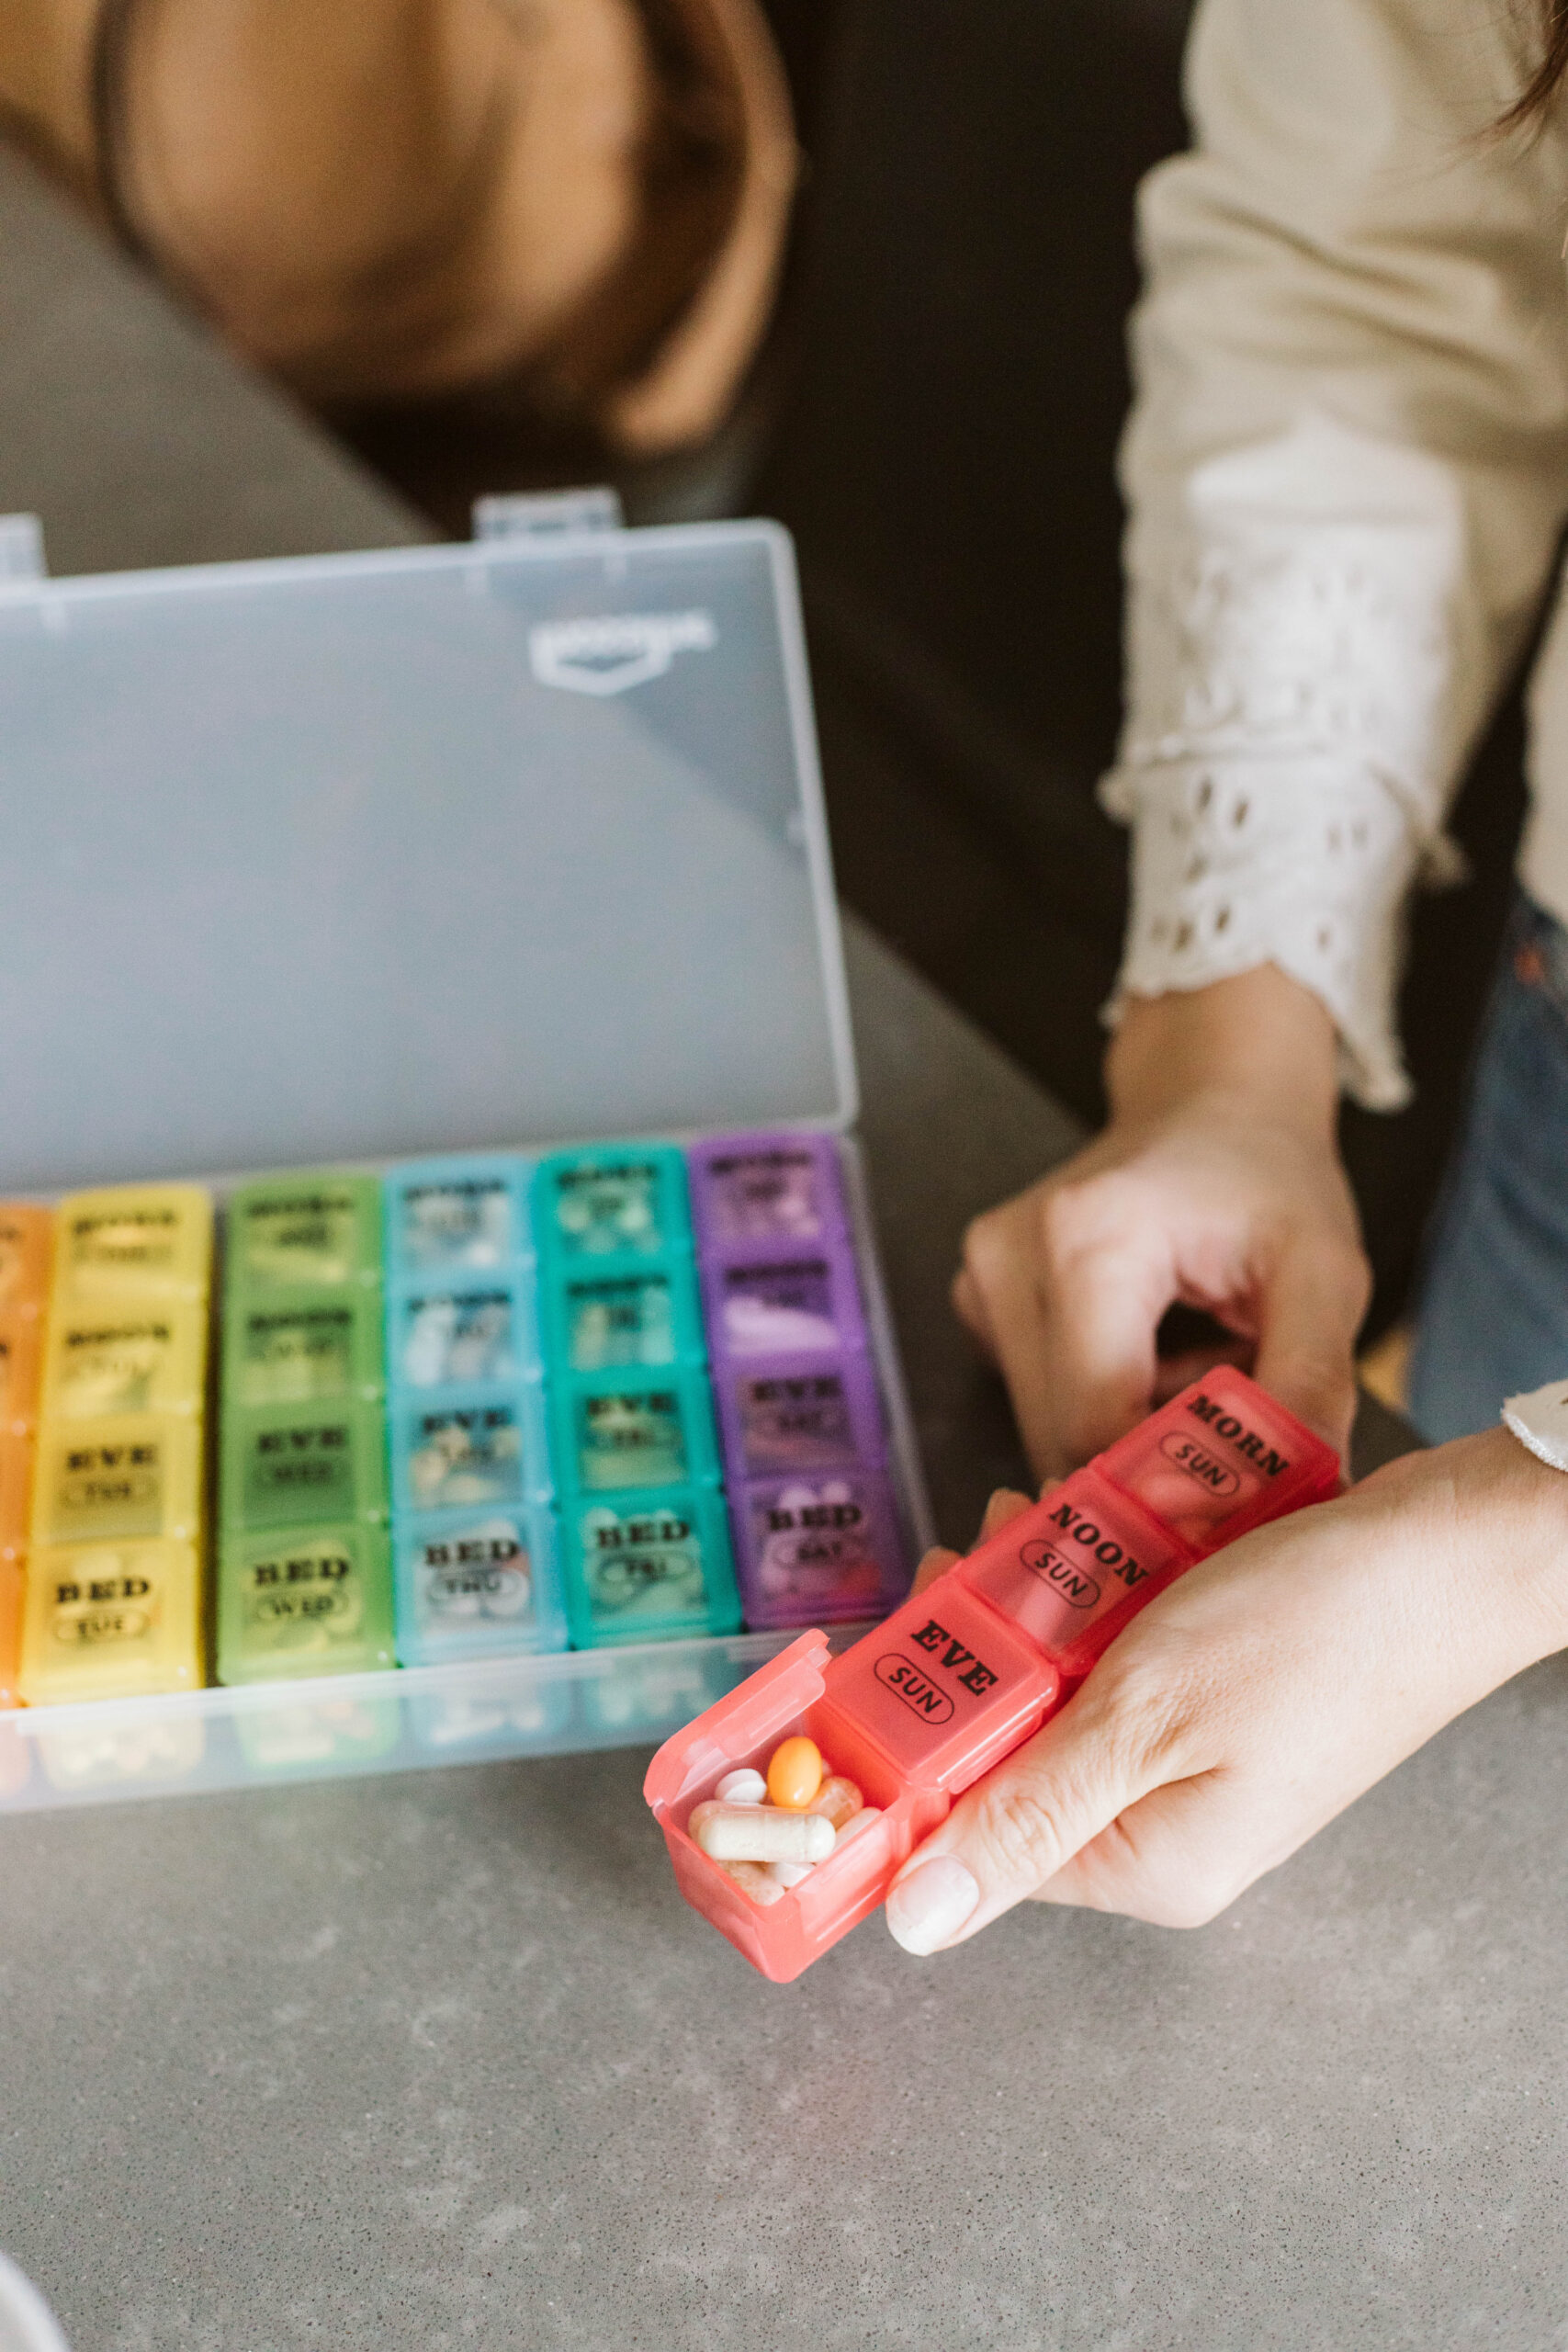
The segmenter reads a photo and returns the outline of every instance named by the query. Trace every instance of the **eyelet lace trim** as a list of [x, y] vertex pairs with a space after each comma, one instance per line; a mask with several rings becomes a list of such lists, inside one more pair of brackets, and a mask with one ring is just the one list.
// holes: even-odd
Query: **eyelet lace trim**
[[1441, 830], [1469, 690], [1473, 627], [1461, 584], [1462, 530], [1427, 459], [1379, 448], [1315, 421], [1271, 447], [1231, 452], [1141, 500], [1132, 546], [1130, 715], [1118, 765], [1100, 786], [1102, 806], [1134, 828], [1132, 911], [1123, 969], [1106, 1017], [1113, 1023], [1125, 996], [1198, 987], [1271, 960], [1320, 995], [1339, 1027], [1343, 1084], [1364, 1105], [1396, 1109], [1410, 1098], [1393, 1017], [1404, 950], [1404, 905], [1413, 879], [1455, 880], [1463, 863]]
[[1184, 762], [1141, 773], [1121, 770], [1108, 780], [1101, 796], [1112, 812], [1134, 821], [1133, 904], [1123, 964], [1106, 1017], [1113, 1026], [1127, 997], [1193, 989], [1270, 961], [1318, 994], [1341, 1034], [1341, 1080], [1354, 1099], [1370, 1108], [1398, 1109], [1411, 1097], [1392, 1012], [1403, 960], [1404, 900], [1419, 860], [1418, 847], [1399, 800], [1373, 775], [1347, 771], [1342, 763], [1231, 758]]

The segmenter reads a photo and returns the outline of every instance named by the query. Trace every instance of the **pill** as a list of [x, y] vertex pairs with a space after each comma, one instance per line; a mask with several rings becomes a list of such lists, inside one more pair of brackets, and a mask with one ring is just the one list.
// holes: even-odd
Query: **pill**
[[738, 1768], [720, 1780], [715, 1792], [717, 1799], [727, 1804], [749, 1805], [761, 1804], [767, 1793], [767, 1786], [762, 1775], [751, 1768]]
[[838, 1833], [835, 1852], [854, 1838], [883, 1817], [882, 1808], [863, 1806]]
[[812, 1874], [814, 1864], [784, 1860], [776, 1860], [769, 1866], [770, 1874], [781, 1887], [789, 1890]]
[[696, 1844], [715, 1860], [782, 1860], [819, 1861], [832, 1852], [836, 1836], [832, 1824], [821, 1816], [761, 1805], [729, 1805], [711, 1800], [694, 1807], [687, 1826]]
[[863, 1808], [863, 1800], [860, 1788], [846, 1777], [835, 1775], [826, 1779], [807, 1810], [829, 1819], [837, 1831]]
[[807, 1808], [818, 1792], [823, 1778], [823, 1758], [814, 1741], [801, 1735], [784, 1740], [774, 1751], [767, 1770], [767, 1791], [773, 1806], [798, 1812]]
[[753, 1901], [765, 1906], [781, 1900], [785, 1889], [773, 1876], [771, 1868], [752, 1861], [739, 1860], [720, 1863], [720, 1868], [739, 1885]]

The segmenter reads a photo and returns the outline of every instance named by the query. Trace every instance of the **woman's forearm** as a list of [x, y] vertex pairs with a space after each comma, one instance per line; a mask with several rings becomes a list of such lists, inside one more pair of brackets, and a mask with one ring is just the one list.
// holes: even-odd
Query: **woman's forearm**
[[1322, 1136], [1332, 1146], [1337, 1104], [1337, 1041], [1333, 1019], [1318, 996], [1269, 962], [1201, 988], [1127, 1000], [1106, 1058], [1106, 1079], [1113, 1114], [1117, 1118], [1154, 1116], [1198, 1095], [1232, 1096]]
[[[1568, 1645], [1568, 1476], [1534, 1456], [1502, 1426], [1481, 1435], [1404, 1458], [1364, 1483], [1362, 1495], [1410, 1514], [1403, 1535], [1415, 1558], [1441, 1562], [1456, 1622], [1471, 1617], [1471, 1630], [1464, 1637], [1490, 1649], [1495, 1659], [1494, 1683]], [[1473, 1614], [1465, 1596], [1474, 1593]]]

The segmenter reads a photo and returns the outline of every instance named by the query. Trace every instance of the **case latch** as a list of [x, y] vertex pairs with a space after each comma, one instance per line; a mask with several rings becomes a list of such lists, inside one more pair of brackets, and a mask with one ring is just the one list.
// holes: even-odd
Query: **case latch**
[[41, 522], [37, 514], [27, 512], [0, 515], [0, 583], [41, 581], [48, 577]]
[[475, 501], [472, 512], [474, 538], [480, 541], [620, 531], [626, 526], [619, 493], [608, 485], [547, 492], [486, 495]]

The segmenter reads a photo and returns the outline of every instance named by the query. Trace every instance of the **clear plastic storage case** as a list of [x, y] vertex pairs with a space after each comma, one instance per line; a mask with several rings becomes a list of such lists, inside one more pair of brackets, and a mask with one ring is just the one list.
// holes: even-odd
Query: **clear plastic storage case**
[[[815, 1233], [807, 1183], [787, 1259], [752, 1245], [745, 1181], [719, 1190], [721, 1234], [694, 1237], [705, 1281], [728, 1269], [720, 1435], [751, 1467], [752, 1565], [787, 1563], [818, 1430], [862, 1416], [872, 1380], [889, 1416], [888, 1462], [863, 1509], [897, 1514], [911, 1557], [930, 1528], [853, 1139], [856, 1080], [792, 554], [773, 525], [557, 527], [604, 502], [484, 501], [487, 535], [469, 545], [76, 579], [0, 581], [0, 698], [9, 783], [0, 959], [0, 1198], [45, 1201], [89, 1186], [189, 1177], [219, 1193], [310, 1163], [380, 1173], [395, 1163], [520, 1151], [560, 1156], [559, 1272], [549, 1296], [584, 1399], [576, 1478], [590, 1501], [595, 1467], [586, 1401], [641, 1360], [684, 1367], [700, 1343], [691, 1297], [661, 1284], [659, 1197], [571, 1175], [602, 1138], [694, 1139], [766, 1128], [842, 1156], [851, 1234]], [[443, 1663], [436, 1624], [425, 1665], [0, 1712], [0, 1810], [661, 1740], [796, 1637], [794, 1628]], [[417, 1203], [388, 1250], [394, 1413], [456, 1392], [469, 1358], [436, 1360], [468, 1298], [533, 1280], [508, 1224], [517, 1205], [476, 1193], [471, 1228], [422, 1223]], [[256, 1231], [246, 1322], [222, 1337], [256, 1417], [309, 1407], [314, 1356], [367, 1344], [353, 1317], [330, 1329], [285, 1268], [270, 1303], [266, 1233]], [[834, 1287], [859, 1277], [871, 1350], [866, 1364], [831, 1357]], [[771, 1337], [817, 1315], [825, 1335], [815, 1386], [770, 1360]], [[533, 1405], [527, 1352], [479, 1369]]]

